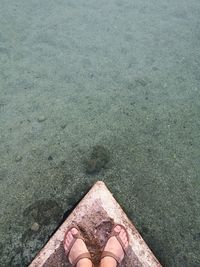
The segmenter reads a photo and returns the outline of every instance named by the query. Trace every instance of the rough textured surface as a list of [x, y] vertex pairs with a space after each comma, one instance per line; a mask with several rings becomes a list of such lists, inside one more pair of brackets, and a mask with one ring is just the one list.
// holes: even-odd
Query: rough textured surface
[[95, 266], [97, 266], [99, 262], [101, 253], [111, 231], [114, 223], [121, 223], [126, 226], [129, 234], [130, 244], [127, 254], [124, 260], [120, 265], [122, 267], [161, 267], [161, 266], [148, 247], [134, 226], [127, 217], [106, 187], [103, 182], [97, 182], [69, 216], [29, 266], [30, 267], [69, 267], [70, 265], [65, 256], [62, 243], [65, 231], [71, 223], [75, 223], [81, 231], [85, 239], [86, 244], [91, 254]]

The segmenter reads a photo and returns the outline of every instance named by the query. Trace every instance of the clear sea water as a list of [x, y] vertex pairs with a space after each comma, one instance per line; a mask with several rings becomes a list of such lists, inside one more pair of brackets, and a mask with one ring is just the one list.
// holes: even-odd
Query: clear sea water
[[[135, 224], [143, 237], [164, 267], [200, 267], [200, 90], [200, 0], [170, 0], [113, 0], [107, 1], [87, 0], [0, 0], [0, 267], [26, 266], [43, 245], [62, 219], [63, 214], [69, 212], [74, 206], [97, 180], [103, 180]], [[110, 161], [97, 172], [89, 174], [86, 170], [86, 162], [90, 157], [91, 152], [98, 145], [110, 153]], [[36, 220], [40, 229], [34, 232], [33, 225]]]

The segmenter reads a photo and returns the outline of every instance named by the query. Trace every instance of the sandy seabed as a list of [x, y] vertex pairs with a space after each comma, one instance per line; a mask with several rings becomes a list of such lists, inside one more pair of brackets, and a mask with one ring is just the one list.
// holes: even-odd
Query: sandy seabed
[[[117, 0], [106, 1], [38, 0], [0, 0], [0, 186], [0, 267], [26, 266], [47, 240], [65, 216], [97, 180], [104, 181], [135, 224], [147, 243], [163, 265], [167, 267], [196, 267], [200, 265], [200, 136], [200, 2], [196, 0], [143, 1]], [[86, 172], [86, 164], [95, 146], [103, 147], [110, 153], [109, 162], [97, 172], [91, 173]], [[39, 225], [34, 228], [35, 221]]]

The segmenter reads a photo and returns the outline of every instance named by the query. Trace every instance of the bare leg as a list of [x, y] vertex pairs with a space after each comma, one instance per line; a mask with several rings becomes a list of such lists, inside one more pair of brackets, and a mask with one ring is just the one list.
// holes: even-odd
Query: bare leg
[[[68, 256], [69, 261], [72, 262], [77, 258], [80, 254], [88, 252], [88, 250], [83, 240], [81, 239], [77, 239], [72, 247]], [[67, 235], [66, 238], [64, 245], [64, 248], [67, 255], [68, 251], [69, 246], [73, 239], [74, 239], [73, 234], [77, 234], [78, 230], [76, 228], [72, 228]], [[80, 259], [77, 264], [76, 267], [92, 267], [92, 263], [90, 259], [86, 258], [82, 258], [84, 259]]]
[[[124, 252], [119, 242], [116, 238], [117, 237], [111, 236], [113, 237], [110, 237], [104, 249], [106, 251], [112, 252], [114, 254], [122, 260], [124, 257]], [[116, 267], [118, 263], [117, 262], [115, 259], [109, 256], [105, 256], [107, 257], [102, 258], [100, 263], [100, 267]], [[117, 226], [116, 226], [114, 230], [119, 233], [119, 235], [125, 246], [126, 247], [128, 247], [128, 240], [127, 235], [123, 228], [122, 229], [119, 225]]]

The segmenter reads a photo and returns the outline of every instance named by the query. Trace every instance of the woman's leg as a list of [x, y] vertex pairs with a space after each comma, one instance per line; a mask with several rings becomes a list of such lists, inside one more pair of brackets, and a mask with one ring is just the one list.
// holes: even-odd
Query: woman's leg
[[[121, 261], [123, 260], [124, 256], [124, 251], [122, 247], [119, 242], [115, 236], [113, 236], [109, 238], [105, 247], [104, 250], [112, 253]], [[103, 258], [102, 258], [100, 263], [100, 267], [116, 267], [118, 263], [113, 257], [107, 256]], [[120, 237], [126, 249], [128, 246], [128, 238], [127, 234], [123, 228], [118, 225], [113, 229], [116, 230], [114, 231], [119, 233], [119, 237]]]
[[[78, 231], [76, 228], [72, 228], [67, 234], [66, 238], [65, 236], [64, 245], [65, 253], [69, 255], [68, 256], [69, 262], [74, 262], [75, 258], [76, 260], [79, 255], [89, 252], [83, 240], [81, 239], [77, 239], [73, 245], [70, 250], [70, 253], [69, 250], [70, 245], [73, 241], [74, 237], [73, 235], [75, 235], [79, 232]], [[81, 259], [77, 262], [76, 267], [91, 267], [93, 266], [91, 260], [87, 258], [82, 258], [84, 259]]]

